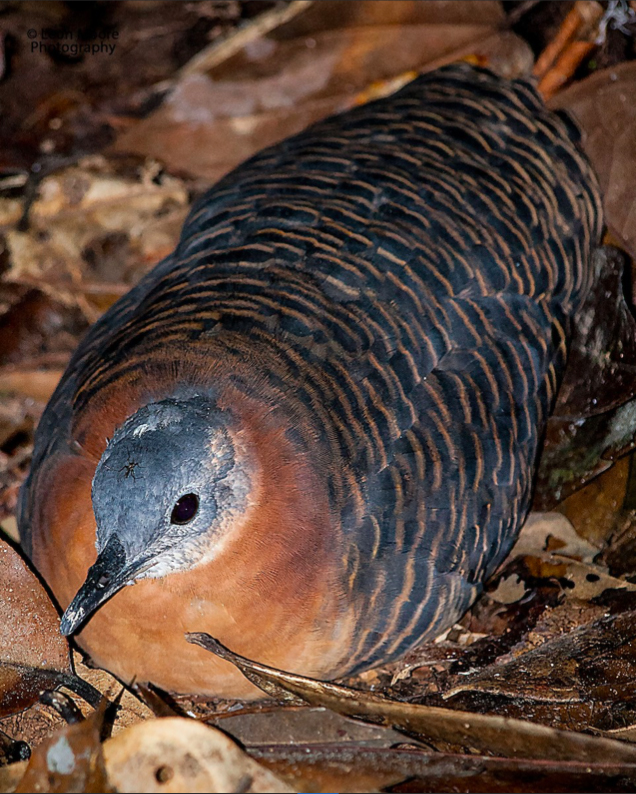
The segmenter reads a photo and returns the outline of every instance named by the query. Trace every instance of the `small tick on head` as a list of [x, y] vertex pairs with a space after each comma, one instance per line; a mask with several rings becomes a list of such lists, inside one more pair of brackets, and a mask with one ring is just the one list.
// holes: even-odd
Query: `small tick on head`
[[123, 466], [119, 469], [119, 473], [123, 472], [125, 480], [131, 477], [135, 480], [137, 479], [137, 475], [135, 473], [135, 469], [142, 468], [138, 462], [131, 459]]

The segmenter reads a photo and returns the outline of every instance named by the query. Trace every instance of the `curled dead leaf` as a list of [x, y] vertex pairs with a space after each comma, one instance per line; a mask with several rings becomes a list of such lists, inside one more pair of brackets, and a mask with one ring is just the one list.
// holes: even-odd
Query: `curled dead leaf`
[[233, 653], [207, 634], [198, 633], [185, 635], [188, 641], [197, 644], [222, 658], [235, 664], [247, 678], [268, 693], [279, 691], [315, 706], [323, 706], [345, 715], [393, 726], [416, 734], [429, 744], [459, 747], [475, 752], [485, 752], [507, 757], [542, 759], [548, 761], [581, 761], [605, 763], [610, 759], [614, 763], [636, 763], [636, 748], [619, 742], [551, 728], [514, 719], [396, 701], [370, 693], [281, 671], [252, 661]]
[[38, 699], [41, 690], [58, 685], [65, 675], [70, 676], [71, 671], [68, 644], [59, 631], [59, 617], [57, 611], [37, 578], [17, 552], [5, 542], [0, 540], [0, 631], [0, 715], [5, 716], [25, 708]]

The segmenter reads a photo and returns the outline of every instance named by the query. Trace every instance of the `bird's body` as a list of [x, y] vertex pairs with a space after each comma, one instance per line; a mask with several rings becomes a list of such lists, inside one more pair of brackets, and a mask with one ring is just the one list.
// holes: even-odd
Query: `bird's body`
[[[601, 229], [598, 185], [569, 125], [545, 109], [533, 88], [462, 64], [420, 78], [395, 95], [332, 118], [261, 153], [228, 175], [192, 209], [177, 249], [99, 321], [81, 344], [40, 422], [31, 474], [22, 494], [21, 531], [34, 562], [65, 609], [95, 563], [96, 515], [100, 561], [64, 619], [69, 632], [94, 612], [77, 638], [96, 661], [127, 680], [136, 677], [175, 691], [248, 696], [252, 689], [231, 666], [186, 643], [184, 632], [207, 632], [240, 654], [293, 671], [328, 679], [386, 662], [451, 625], [478, 595], [481, 584], [509, 551], [528, 507], [538, 445], [565, 360], [569, 323], [588, 287], [590, 254]], [[112, 582], [109, 565], [126, 572]]]

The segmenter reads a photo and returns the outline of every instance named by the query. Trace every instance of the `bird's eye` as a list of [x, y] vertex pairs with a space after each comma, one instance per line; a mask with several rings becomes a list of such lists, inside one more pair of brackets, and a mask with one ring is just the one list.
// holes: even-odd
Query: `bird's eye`
[[174, 506], [171, 516], [171, 523], [180, 525], [188, 523], [194, 518], [198, 511], [199, 503], [199, 499], [197, 495], [192, 493], [181, 496]]

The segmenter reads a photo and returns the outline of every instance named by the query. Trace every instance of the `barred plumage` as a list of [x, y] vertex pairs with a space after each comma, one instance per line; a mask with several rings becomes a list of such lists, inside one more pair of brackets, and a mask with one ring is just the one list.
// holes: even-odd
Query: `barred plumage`
[[[309, 468], [298, 498], [327, 513], [325, 528], [310, 538], [315, 521], [285, 531], [285, 522], [262, 531], [299, 545], [286, 563], [302, 572], [327, 564], [335, 600], [326, 614], [314, 612], [296, 632], [329, 636], [297, 669], [325, 676], [359, 671], [397, 656], [452, 624], [475, 598], [482, 584], [510, 549], [528, 507], [538, 446], [565, 361], [570, 320], [588, 289], [590, 254], [600, 235], [602, 215], [598, 185], [570, 123], [545, 109], [534, 89], [524, 81], [508, 82], [468, 65], [453, 65], [416, 79], [397, 94], [328, 119], [254, 157], [224, 178], [192, 208], [176, 250], [97, 322], [77, 351], [39, 426], [31, 475], [23, 491], [20, 524], [24, 542], [65, 607], [70, 598], [67, 581], [74, 553], [57, 549], [49, 494], [70, 456], [91, 463], [70, 479], [92, 478], [109, 436], [143, 404], [202, 393], [231, 413], [225, 394], [241, 395], [283, 430], [292, 461]], [[131, 670], [114, 663], [95, 636], [84, 643], [100, 660], [130, 678]], [[224, 637], [203, 621], [188, 630], [205, 630], [248, 656], [259, 650]], [[264, 659], [295, 667], [278, 647], [272, 636]], [[123, 591], [99, 611], [114, 611]], [[191, 690], [217, 691], [213, 680], [208, 687], [193, 683]], [[65, 491], [57, 513], [75, 497]], [[144, 679], [145, 663], [137, 662], [136, 673]], [[325, 624], [338, 625], [337, 642]], [[155, 681], [174, 688], [174, 678]], [[288, 572], [298, 588], [300, 573]]]

